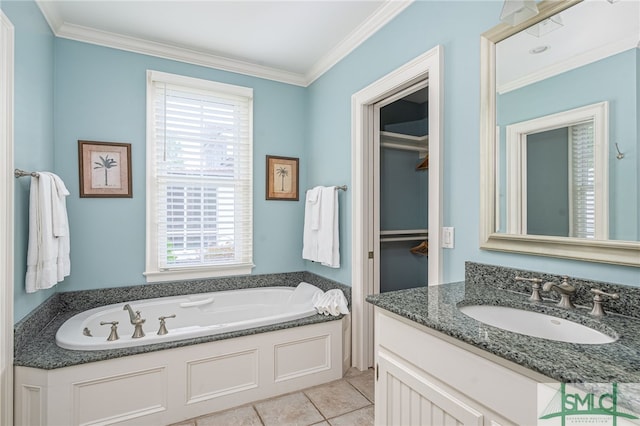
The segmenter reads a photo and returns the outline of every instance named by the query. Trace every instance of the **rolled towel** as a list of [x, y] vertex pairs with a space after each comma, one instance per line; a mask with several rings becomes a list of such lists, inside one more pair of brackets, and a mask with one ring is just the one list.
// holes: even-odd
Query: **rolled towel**
[[333, 289], [323, 293], [316, 293], [313, 297], [314, 307], [319, 314], [337, 316], [341, 314], [349, 314], [347, 301], [341, 289]]

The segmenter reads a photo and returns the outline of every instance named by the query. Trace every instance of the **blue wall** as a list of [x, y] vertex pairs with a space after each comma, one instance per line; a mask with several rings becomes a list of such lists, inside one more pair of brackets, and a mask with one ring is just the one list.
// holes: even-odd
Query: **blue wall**
[[[16, 27], [16, 166], [30, 170], [52, 169], [64, 179], [72, 194], [68, 200], [72, 242], [72, 275], [57, 286], [57, 291], [63, 291], [142, 284], [144, 264], [145, 70], [153, 69], [253, 87], [255, 96], [254, 151], [254, 199], [255, 273], [282, 272], [305, 269], [346, 284], [351, 284], [351, 204], [349, 192], [340, 192], [341, 269], [332, 269], [301, 260], [303, 202], [264, 201], [265, 154], [300, 157], [301, 201], [306, 188], [317, 185], [351, 184], [351, 95], [417, 56], [439, 44], [444, 47], [445, 105], [444, 146], [445, 226], [456, 226], [456, 248], [444, 251], [444, 282], [463, 280], [467, 260], [640, 286], [636, 268], [482, 251], [478, 249], [479, 199], [479, 77], [479, 35], [497, 23], [501, 2], [487, 1], [450, 2], [444, 1], [417, 1], [306, 89], [265, 80], [81, 43], [54, 38], [33, 1], [3, 2], [2, 7]], [[133, 199], [78, 199], [77, 143], [78, 139], [132, 143]], [[24, 178], [16, 183], [16, 265], [15, 316], [18, 321], [51, 293], [24, 294], [28, 186]]]
[[[35, 3], [31, 1], [3, 1], [2, 9], [14, 26], [15, 46], [14, 95], [14, 162], [16, 167], [26, 170], [50, 170], [54, 169], [53, 120], [53, 99], [54, 37], [47, 23]], [[16, 320], [41, 303], [54, 293], [54, 288], [27, 295], [24, 288], [28, 234], [28, 215], [30, 178], [24, 177], [15, 181], [15, 239], [14, 266], [16, 281], [14, 309]]]
[[[304, 157], [306, 130], [305, 100], [306, 92], [304, 88], [275, 82], [62, 39], [57, 39], [55, 45], [56, 52], [55, 87], [55, 169], [67, 184], [72, 195], [67, 200], [71, 226], [72, 274], [59, 287], [59, 291], [112, 287], [144, 283], [145, 247], [145, 216], [146, 70], [151, 69], [254, 88], [254, 261], [256, 274], [303, 270], [301, 233], [303, 222], [303, 202], [265, 201], [265, 154]], [[105, 199], [79, 198], [77, 140], [112, 141], [132, 143], [133, 199]], [[305, 189], [306, 177], [301, 173], [300, 187]]]
[[[340, 182], [350, 182], [351, 100], [352, 95], [410, 60], [438, 45], [444, 47], [444, 226], [454, 226], [456, 230], [455, 248], [444, 250], [444, 282], [461, 281], [464, 277], [464, 262], [468, 260], [485, 263], [639, 286], [640, 274], [637, 268], [532, 256], [485, 251], [479, 249], [479, 62], [479, 35], [497, 24], [502, 3], [494, 1], [433, 1], [425, 0], [414, 3], [309, 87], [309, 137], [308, 158], [315, 159], [309, 166], [307, 177], [310, 185]], [[343, 267], [338, 270], [330, 270], [314, 264], [307, 264], [307, 270], [350, 284], [352, 266], [344, 253], [349, 254], [351, 249], [351, 199], [347, 197], [341, 207], [341, 245], [343, 256]]]

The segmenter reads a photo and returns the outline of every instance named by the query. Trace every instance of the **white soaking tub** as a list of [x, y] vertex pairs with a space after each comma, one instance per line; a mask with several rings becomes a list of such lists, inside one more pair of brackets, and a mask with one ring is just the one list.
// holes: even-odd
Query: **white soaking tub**
[[[317, 313], [313, 305], [314, 295], [324, 293], [319, 288], [304, 282], [295, 287], [272, 287], [244, 289], [131, 301], [99, 307], [82, 312], [68, 319], [56, 332], [56, 344], [63, 348], [73, 350], [103, 350], [153, 344], [206, 336], [264, 326], [308, 317]], [[140, 311], [140, 318], [145, 320], [142, 326], [145, 336], [133, 339], [134, 329], [126, 304], [134, 311]], [[106, 340], [112, 332], [111, 322], [118, 322], [117, 329], [118, 339], [111, 341]], [[157, 334], [160, 328], [159, 318], [165, 316], [167, 333], [162, 335]]]

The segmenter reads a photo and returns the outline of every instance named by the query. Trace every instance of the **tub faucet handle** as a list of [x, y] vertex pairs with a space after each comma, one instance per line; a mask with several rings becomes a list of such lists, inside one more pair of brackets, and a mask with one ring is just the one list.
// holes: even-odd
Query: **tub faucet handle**
[[119, 339], [119, 337], [117, 331], [117, 325], [120, 323], [117, 321], [102, 321], [101, 320], [100, 325], [106, 325], [111, 324], [111, 330], [110, 334], [107, 339], [107, 341], [114, 341]]
[[175, 318], [177, 314], [171, 314], [173, 315], [165, 316], [161, 316], [158, 318], [160, 321], [160, 326], [157, 335], [164, 335], [168, 333], [168, 331], [166, 327], [165, 320], [168, 318]]
[[591, 292], [595, 294], [593, 301], [593, 307], [590, 314], [597, 317], [601, 317], [605, 315], [605, 311], [602, 307], [602, 303], [603, 297], [608, 297], [615, 300], [621, 297], [616, 293], [608, 293], [598, 289], [592, 287]]

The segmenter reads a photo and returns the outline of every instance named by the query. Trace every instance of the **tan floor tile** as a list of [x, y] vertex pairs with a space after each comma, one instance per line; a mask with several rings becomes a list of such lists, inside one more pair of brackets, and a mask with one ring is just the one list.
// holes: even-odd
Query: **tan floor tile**
[[255, 404], [256, 409], [265, 425], [266, 426], [293, 426], [291, 425], [305, 426], [320, 422], [324, 420], [322, 416], [309, 400], [302, 392], [298, 392], [280, 397], [278, 397]]
[[195, 420], [188, 420], [186, 421], [182, 421], [184, 422], [170, 424], [169, 426], [196, 426]]
[[370, 369], [360, 374], [345, 378], [350, 383], [357, 389], [372, 403], [374, 402], [374, 369]]
[[262, 423], [256, 412], [252, 406], [244, 406], [238, 408], [227, 410], [196, 419], [196, 426], [227, 426], [231, 425], [238, 426], [262, 426]]
[[314, 387], [303, 391], [326, 418], [335, 417], [363, 407], [371, 403], [351, 385], [345, 380], [339, 380], [327, 384]]
[[344, 378], [347, 378], [360, 375], [366, 373], [366, 371], [361, 371], [355, 367], [352, 367], [348, 369], [344, 375]]
[[375, 406], [371, 405], [366, 407], [343, 415], [335, 418], [329, 419], [330, 426], [372, 426], [374, 423], [374, 407]]

